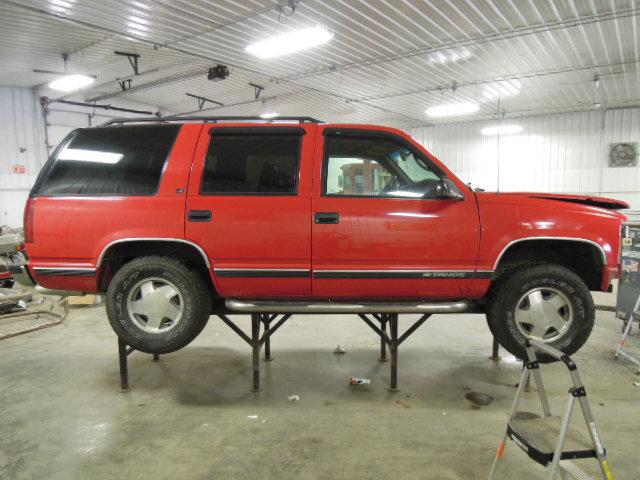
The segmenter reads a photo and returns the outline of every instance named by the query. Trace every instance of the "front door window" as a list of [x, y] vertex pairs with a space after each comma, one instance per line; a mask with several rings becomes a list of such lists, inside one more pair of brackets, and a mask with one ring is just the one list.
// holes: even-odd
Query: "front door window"
[[422, 158], [398, 141], [382, 137], [381, 138], [328, 135], [326, 142], [326, 179], [324, 194], [331, 196], [394, 197], [405, 198], [434, 198], [436, 185], [443, 175], [432, 167]]

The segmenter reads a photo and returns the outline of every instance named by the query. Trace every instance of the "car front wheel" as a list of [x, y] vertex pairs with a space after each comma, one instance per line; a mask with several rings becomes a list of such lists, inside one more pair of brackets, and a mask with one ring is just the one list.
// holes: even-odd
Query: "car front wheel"
[[175, 351], [185, 346], [199, 334], [207, 323], [211, 309], [211, 298], [205, 283], [199, 273], [188, 269], [184, 264], [174, 258], [155, 256], [136, 258], [118, 270], [109, 285], [107, 292], [107, 312], [109, 320], [118, 337], [137, 350], [149, 353], [167, 353]]
[[[581, 278], [566, 268], [556, 264], [537, 264], [528, 266], [519, 266], [515, 271], [505, 273], [506, 277], [498, 280], [490, 297], [487, 312], [487, 320], [491, 330], [501, 345], [511, 353], [520, 358], [526, 358], [526, 338], [533, 338], [543, 341], [569, 355], [573, 354], [583, 346], [592, 331], [595, 314], [595, 307], [589, 290]], [[544, 355], [537, 355], [541, 361], [553, 361], [551, 357]]]

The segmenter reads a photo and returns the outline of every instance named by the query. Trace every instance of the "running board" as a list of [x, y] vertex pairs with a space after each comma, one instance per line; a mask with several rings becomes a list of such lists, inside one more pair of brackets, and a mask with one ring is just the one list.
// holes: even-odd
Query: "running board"
[[349, 313], [353, 314], [364, 313], [396, 313], [437, 314], [460, 313], [472, 310], [469, 302], [464, 300], [449, 302], [421, 303], [353, 303], [323, 302], [301, 302], [255, 301], [227, 299], [225, 305], [230, 310], [241, 312], [287, 313]]

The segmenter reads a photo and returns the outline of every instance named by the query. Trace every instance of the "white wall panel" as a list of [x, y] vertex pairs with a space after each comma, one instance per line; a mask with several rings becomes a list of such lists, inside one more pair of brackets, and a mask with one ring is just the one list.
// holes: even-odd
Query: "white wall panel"
[[609, 196], [630, 202], [633, 210], [640, 210], [640, 166], [615, 168], [609, 167], [608, 159], [609, 143], [622, 142], [640, 142], [640, 108], [631, 108], [603, 111], [592, 111], [505, 119], [501, 123], [522, 125], [523, 130], [521, 134], [496, 137], [485, 136], [480, 133], [482, 128], [499, 124], [499, 121], [483, 121], [449, 124], [416, 128], [410, 131], [413, 136], [461, 177], [464, 181], [487, 190], [514, 191], [535, 191], [594, 194]]
[[[0, 223], [16, 227], [22, 225], [23, 208], [29, 192], [40, 170], [48, 157], [45, 138], [45, 124], [38, 96], [32, 89], [12, 87], [0, 87]], [[136, 114], [53, 103], [49, 108], [46, 131], [50, 149], [54, 149], [64, 137], [75, 128], [99, 124], [116, 117], [124, 117], [141, 116]], [[155, 112], [156, 108], [120, 100], [112, 106]], [[13, 165], [24, 165], [26, 171], [22, 174], [13, 172]], [[82, 102], [82, 97], [74, 99]]]
[[[21, 225], [23, 207], [30, 188], [46, 158], [45, 150], [44, 127], [39, 105], [31, 89], [0, 87], [0, 224], [8, 224], [12, 226], [17, 226]], [[13, 165], [23, 165], [26, 173], [13, 173]]]

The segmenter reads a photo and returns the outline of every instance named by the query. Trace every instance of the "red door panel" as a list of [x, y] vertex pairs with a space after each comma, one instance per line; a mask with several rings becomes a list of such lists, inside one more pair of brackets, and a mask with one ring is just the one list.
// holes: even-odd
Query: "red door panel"
[[[311, 201], [310, 195], [315, 131], [315, 127], [304, 125], [298, 177], [297, 194], [282, 196], [266, 194], [228, 194], [200, 195], [204, 167], [210, 142], [215, 149], [216, 134], [211, 135], [208, 129], [204, 129], [197, 151], [187, 197], [187, 210], [211, 211], [212, 218], [210, 222], [186, 222], [186, 238], [203, 246], [211, 259], [217, 288], [222, 296], [239, 298], [308, 297], [311, 293], [311, 225], [310, 221]], [[274, 132], [279, 126], [267, 126], [268, 131]], [[236, 129], [243, 126], [234, 124]], [[222, 125], [215, 128], [226, 128]]]
[[[451, 299], [474, 296], [477, 289], [476, 268], [479, 244], [479, 222], [475, 196], [464, 185], [465, 200], [373, 197], [357, 196], [353, 192], [367, 192], [371, 182], [362, 177], [363, 168], [359, 168], [359, 184], [355, 185], [353, 179], [342, 179], [342, 188], [352, 196], [323, 195], [323, 182], [319, 180], [314, 184], [312, 213], [338, 213], [338, 223], [313, 223], [313, 294], [314, 298], [337, 299]], [[325, 172], [324, 137], [319, 134], [314, 178], [321, 179]], [[358, 167], [348, 164], [342, 167], [345, 177]], [[421, 147], [412, 145], [417, 150]]]
[[313, 212], [338, 212], [339, 224], [313, 224], [313, 262], [314, 276], [313, 291], [314, 297], [333, 298], [385, 298], [390, 299], [413, 298], [459, 298], [468, 296], [472, 291], [478, 244], [477, 211], [473, 200], [454, 201], [354, 198], [313, 198]]

